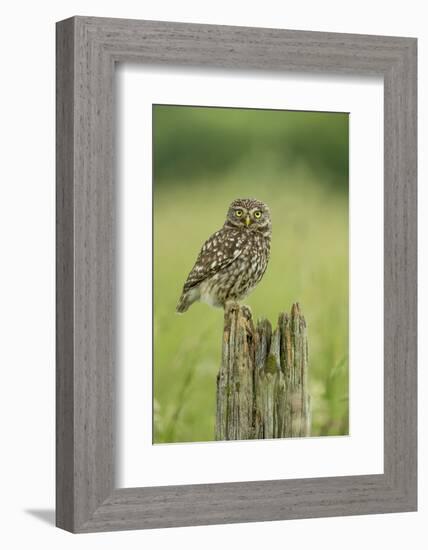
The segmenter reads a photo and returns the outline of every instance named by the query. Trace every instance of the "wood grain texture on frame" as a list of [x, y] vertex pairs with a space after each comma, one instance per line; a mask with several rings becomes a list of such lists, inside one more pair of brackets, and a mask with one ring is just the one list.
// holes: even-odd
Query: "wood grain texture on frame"
[[[81, 17], [76, 17], [57, 23], [57, 442], [57, 526], [73, 532], [83, 532], [258, 521], [374, 513], [416, 511], [417, 501], [416, 275], [417, 264], [416, 151], [416, 39], [407, 38]], [[320, 72], [360, 75], [381, 75], [384, 79], [384, 252], [384, 474], [342, 477], [119, 489], [114, 487], [115, 449], [115, 209], [114, 154], [114, 71], [116, 62], [216, 67], [238, 70]]]

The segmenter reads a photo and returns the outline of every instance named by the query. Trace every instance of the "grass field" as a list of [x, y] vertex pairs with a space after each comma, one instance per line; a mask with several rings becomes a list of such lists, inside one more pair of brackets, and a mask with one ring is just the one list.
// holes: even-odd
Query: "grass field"
[[[292, 303], [298, 301], [307, 320], [310, 358], [310, 391], [312, 398], [312, 435], [339, 435], [348, 433], [348, 205], [347, 178], [338, 162], [337, 168], [319, 167], [311, 161], [305, 162], [305, 153], [286, 163], [278, 152], [272, 154], [272, 147], [256, 148], [251, 144], [223, 169], [190, 170], [193, 151], [190, 142], [188, 163], [182, 163], [176, 173], [160, 168], [165, 148], [173, 148], [174, 140], [163, 141], [171, 119], [165, 116], [155, 128], [161, 138], [155, 144], [154, 219], [154, 381], [154, 443], [204, 441], [214, 440], [216, 375], [220, 364], [223, 318], [222, 310], [197, 303], [183, 315], [176, 315], [175, 308], [183, 284], [204, 240], [223, 224], [229, 202], [238, 197], [255, 197], [267, 203], [271, 209], [273, 228], [271, 258], [265, 277], [254, 291], [245, 301], [252, 309], [254, 317], [266, 317], [275, 323], [279, 312], [290, 309]], [[195, 139], [192, 130], [186, 132], [188, 117], [183, 116], [180, 148], [184, 150], [182, 141]], [[174, 111], [174, 136], [180, 126], [179, 115]], [[212, 110], [206, 110], [213, 125], [219, 126], [218, 120], [213, 121]], [[304, 123], [306, 130], [311, 120], [306, 117]], [[283, 130], [278, 122], [274, 131]], [[346, 133], [341, 138], [347, 142], [347, 124]], [[233, 129], [240, 123], [235, 119]], [[248, 125], [241, 130], [248, 132]]]

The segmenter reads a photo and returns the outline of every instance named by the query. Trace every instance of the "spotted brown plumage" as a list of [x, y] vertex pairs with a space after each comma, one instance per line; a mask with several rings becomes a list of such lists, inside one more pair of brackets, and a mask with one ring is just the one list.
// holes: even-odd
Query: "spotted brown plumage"
[[249, 294], [263, 277], [269, 260], [271, 235], [271, 221], [269, 209], [264, 203], [255, 199], [236, 199], [229, 207], [225, 223], [221, 229], [216, 232], [204, 243], [183, 287], [183, 291], [177, 306], [177, 312], [184, 313], [195, 301], [201, 301], [217, 307], [224, 307], [226, 302], [240, 300]]

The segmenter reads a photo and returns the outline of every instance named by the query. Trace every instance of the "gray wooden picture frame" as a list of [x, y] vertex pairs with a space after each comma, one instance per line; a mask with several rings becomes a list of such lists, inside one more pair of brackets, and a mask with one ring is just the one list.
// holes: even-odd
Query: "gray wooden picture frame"
[[[71, 532], [82, 532], [276, 520], [313, 517], [412, 511], [417, 509], [417, 390], [416, 351], [417, 319], [417, 208], [416, 204], [417, 134], [417, 41], [412, 38], [360, 35], [82, 17], [74, 17], [57, 23], [57, 278], [56, 465], [56, 525]], [[326, 72], [359, 75], [381, 75], [384, 83], [384, 473], [376, 475], [117, 489], [114, 484], [115, 452], [115, 201], [114, 162], [114, 69], [117, 62], [218, 67], [228, 70]]]

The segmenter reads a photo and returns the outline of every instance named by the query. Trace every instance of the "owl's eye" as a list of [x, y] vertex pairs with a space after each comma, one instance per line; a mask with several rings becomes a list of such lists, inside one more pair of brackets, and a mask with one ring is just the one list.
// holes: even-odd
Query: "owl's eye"
[[236, 209], [235, 214], [237, 217], [241, 217], [243, 215], [243, 211], [241, 210], [237, 210]]
[[261, 211], [256, 211], [255, 213], [254, 211], [254, 216], [256, 219], [260, 219], [262, 214]]

